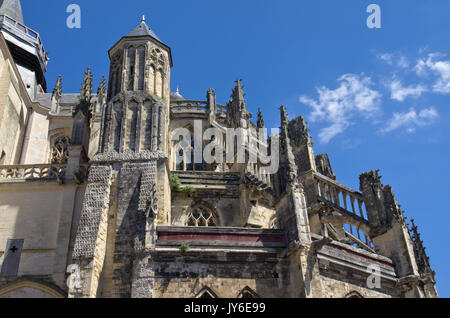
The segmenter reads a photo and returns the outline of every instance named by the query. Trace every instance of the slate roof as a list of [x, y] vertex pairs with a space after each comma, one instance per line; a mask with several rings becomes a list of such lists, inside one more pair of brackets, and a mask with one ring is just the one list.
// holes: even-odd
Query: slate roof
[[20, 0], [0, 0], [0, 15], [6, 15], [10, 17], [24, 25], [24, 23], [21, 5]]
[[[63, 105], [70, 105], [74, 106], [78, 104], [80, 94], [72, 93], [74, 94], [62, 94], [60, 104]], [[36, 102], [45, 107], [49, 109], [51, 108], [51, 100], [52, 94], [50, 93], [39, 93], [34, 100], [34, 102]], [[97, 101], [97, 97], [94, 93], [93, 96], [92, 101], [93, 103]]]
[[153, 31], [149, 28], [145, 22], [145, 20], [143, 19], [140, 24], [127, 35], [127, 36], [131, 37], [146, 36], [150, 36], [157, 40], [161, 42], [161, 41]]

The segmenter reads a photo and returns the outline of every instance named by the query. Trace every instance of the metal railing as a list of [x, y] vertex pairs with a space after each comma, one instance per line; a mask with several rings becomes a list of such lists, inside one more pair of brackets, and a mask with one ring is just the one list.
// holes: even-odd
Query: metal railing
[[24, 25], [7, 15], [1, 15], [0, 18], [0, 27], [4, 25], [12, 28], [18, 31], [22, 34], [26, 36], [28, 38], [34, 41], [38, 47], [40, 53], [42, 57], [46, 56], [41, 39], [39, 33], [31, 29]]

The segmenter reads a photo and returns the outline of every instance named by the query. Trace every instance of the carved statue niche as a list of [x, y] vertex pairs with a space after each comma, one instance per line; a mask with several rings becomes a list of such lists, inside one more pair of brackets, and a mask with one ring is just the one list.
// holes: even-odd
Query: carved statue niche
[[158, 214], [158, 199], [156, 195], [157, 190], [156, 189], [156, 184], [153, 184], [150, 190], [150, 194], [148, 199], [147, 200], [147, 207], [145, 213], [146, 217], [149, 218], [155, 218]]

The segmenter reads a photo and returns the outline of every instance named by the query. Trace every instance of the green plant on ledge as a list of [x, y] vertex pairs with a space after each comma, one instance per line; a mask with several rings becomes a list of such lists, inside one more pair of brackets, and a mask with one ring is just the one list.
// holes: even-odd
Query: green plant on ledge
[[196, 189], [191, 186], [184, 186], [186, 187], [182, 187], [181, 192], [183, 192], [187, 197], [191, 197], [192, 194], [195, 193]]
[[172, 190], [178, 192], [182, 192], [184, 193], [186, 197], [191, 197], [192, 194], [196, 191], [194, 187], [190, 186], [186, 186], [182, 187], [181, 184], [181, 182], [178, 175], [176, 174], [171, 174], [170, 177], [170, 185]]
[[176, 174], [171, 174], [170, 177], [170, 185], [172, 190], [175, 191], [180, 191], [181, 189], [181, 182], [178, 175]]
[[183, 254], [184, 253], [188, 252], [190, 248], [189, 244], [184, 243], [180, 246], [180, 250]]

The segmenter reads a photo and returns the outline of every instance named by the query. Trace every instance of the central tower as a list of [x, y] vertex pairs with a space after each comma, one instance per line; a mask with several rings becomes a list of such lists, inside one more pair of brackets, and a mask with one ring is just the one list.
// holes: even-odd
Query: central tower
[[141, 23], [126, 36], [119, 41], [109, 50], [110, 64], [110, 73], [104, 133], [101, 143], [100, 151], [105, 152], [111, 151], [118, 152], [167, 151], [167, 144], [165, 140], [168, 131], [170, 88], [170, 72], [172, 65], [171, 49], [162, 42], [147, 25], [143, 16]]

